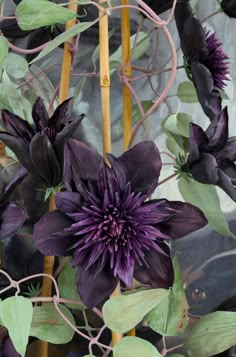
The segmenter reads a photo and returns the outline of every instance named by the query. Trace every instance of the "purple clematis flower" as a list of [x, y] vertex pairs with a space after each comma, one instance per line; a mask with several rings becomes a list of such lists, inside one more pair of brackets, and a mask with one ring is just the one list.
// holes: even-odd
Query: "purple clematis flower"
[[182, 170], [190, 173], [195, 180], [205, 184], [212, 184], [220, 187], [236, 202], [236, 191], [234, 186], [236, 185], [236, 167], [235, 163], [236, 157], [236, 137], [228, 137], [228, 116], [227, 107], [225, 107], [218, 116], [214, 118], [208, 128], [204, 131], [197, 124], [190, 124], [190, 132], [189, 145], [190, 149], [188, 158], [186, 163], [182, 166]]
[[186, 66], [186, 71], [189, 77], [194, 83], [199, 101], [206, 115], [212, 120], [221, 110], [221, 100], [220, 93], [224, 88], [229, 78], [229, 67], [228, 56], [222, 51], [221, 44], [214, 33], [211, 33], [202, 27], [201, 23], [193, 16], [191, 7], [188, 1], [176, 3], [175, 14], [176, 23], [180, 38], [181, 46], [184, 55]]
[[222, 0], [221, 3], [221, 7], [224, 13], [228, 15], [229, 17], [236, 18], [236, 1], [234, 0]]
[[64, 145], [68, 138], [72, 137], [84, 116], [83, 114], [72, 120], [70, 116], [70, 112], [72, 108], [72, 98], [68, 99], [58, 106], [53, 115], [49, 118], [48, 114], [42, 100], [38, 98], [33, 106], [32, 115], [34, 123], [31, 125], [13, 113], [3, 109], [1, 123], [8, 132], [0, 131], [0, 138], [16, 155], [23, 166], [33, 175], [40, 177], [46, 187], [54, 187], [61, 183], [63, 172], [63, 159]]
[[72, 255], [72, 267], [78, 267], [77, 282], [77, 288], [83, 302], [89, 307], [95, 306], [109, 296], [120, 280], [127, 286], [131, 286], [133, 277], [140, 281], [153, 287], [160, 287], [167, 288], [173, 284], [173, 271], [169, 247], [163, 240], [177, 239], [206, 225], [207, 221], [200, 210], [188, 203], [176, 202], [171, 202], [164, 199], [146, 201], [157, 186], [161, 168], [160, 152], [152, 141], [141, 142], [117, 158], [111, 154], [107, 154], [108, 164], [104, 163], [102, 158], [97, 152], [86, 145], [70, 138], [65, 148], [65, 169], [64, 174], [65, 182], [75, 192], [61, 192], [56, 195], [56, 202], [57, 210], [53, 211], [41, 218], [34, 228], [34, 245], [45, 255]]
[[27, 175], [27, 171], [23, 168], [21, 168], [7, 185], [1, 189], [0, 198], [0, 240], [7, 238], [15, 234], [18, 229], [22, 227], [27, 217], [27, 214], [24, 208], [20, 207], [17, 203], [12, 202], [8, 200], [10, 195], [14, 190], [18, 184], [22, 182]]

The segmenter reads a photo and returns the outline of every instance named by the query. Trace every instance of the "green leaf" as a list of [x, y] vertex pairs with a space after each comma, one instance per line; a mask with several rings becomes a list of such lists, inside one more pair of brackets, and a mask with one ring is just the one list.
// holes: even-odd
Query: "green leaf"
[[79, 295], [76, 288], [76, 273], [75, 269], [72, 268], [69, 259], [60, 273], [58, 277], [58, 284], [61, 297], [67, 299], [74, 300], [80, 302], [80, 304], [65, 304], [69, 307], [73, 309], [84, 310], [86, 309], [85, 305], [82, 303]]
[[94, 355], [90, 354], [85, 356], [83, 357], [97, 357]]
[[15, 296], [6, 299], [0, 303], [0, 316], [2, 325], [8, 329], [9, 335], [16, 350], [21, 356], [25, 356], [26, 348], [28, 343], [28, 339], [30, 331], [30, 327], [32, 319], [33, 313], [33, 308], [32, 304], [30, 300], [21, 296]]
[[163, 129], [168, 131], [174, 134], [188, 138], [189, 136], [189, 125], [191, 121], [192, 123], [192, 117], [189, 115], [185, 113], [175, 113], [164, 120], [162, 124]]
[[224, 312], [218, 311], [205, 316], [200, 319], [193, 327], [189, 336], [185, 342], [184, 345], [188, 352], [191, 357], [203, 357], [215, 355], [220, 353], [226, 350], [232, 346], [236, 345], [236, 336], [235, 332], [236, 328], [236, 312]]
[[175, 336], [183, 334], [188, 324], [188, 306], [184, 291], [183, 286], [180, 267], [176, 256], [173, 260], [173, 264], [175, 275], [174, 285], [173, 285], [172, 289], [169, 289], [169, 294], [152, 310], [146, 315], [144, 319], [145, 323], [155, 331], [165, 336]]
[[186, 81], [184, 82], [179, 84], [177, 91], [177, 95], [181, 102], [186, 103], [197, 103], [199, 102], [194, 84], [190, 81]]
[[[135, 49], [132, 56], [132, 61], [136, 60], [143, 56], [148, 50], [150, 46], [150, 34], [145, 32], [140, 32], [138, 38]], [[112, 74], [116, 69], [118, 67], [121, 65], [122, 57], [122, 47], [120, 46], [110, 57], [109, 59], [110, 63], [110, 73]], [[130, 47], [133, 48], [135, 39], [136, 38], [136, 34], [130, 37]]]
[[9, 48], [7, 37], [6, 39], [4, 36], [0, 36], [0, 64], [1, 66], [7, 56]]
[[181, 178], [178, 183], [179, 190], [181, 194], [185, 201], [190, 203], [194, 205], [199, 208], [203, 212], [207, 219], [209, 224], [215, 231], [224, 236], [229, 236], [234, 237], [234, 234], [230, 230], [226, 219], [221, 209], [220, 202], [215, 186], [211, 185], [202, 184], [196, 181], [192, 180], [188, 180]]
[[17, 79], [20, 79], [24, 77], [28, 71], [28, 64], [25, 58], [17, 54], [10, 52], [5, 59], [6, 60], [2, 63], [2, 67], [8, 74], [8, 75]]
[[[55, 344], [61, 344], [68, 343], [73, 337], [74, 331], [60, 315], [55, 308], [54, 303], [48, 303], [42, 306], [38, 306], [34, 307], [33, 312], [33, 318], [30, 330], [30, 335], [38, 338], [44, 341]], [[75, 322], [73, 316], [69, 310], [63, 305], [59, 304], [58, 306], [62, 312], [71, 323], [75, 325]]]
[[144, 291], [138, 292], [130, 295], [113, 297], [106, 302], [103, 307], [103, 311], [104, 321], [107, 327], [116, 332], [123, 333], [131, 329], [139, 323], [147, 313], [151, 310], [164, 298], [168, 295], [168, 290], [162, 289], [151, 289]]
[[162, 356], [154, 346], [149, 342], [140, 338], [136, 337], [123, 337], [113, 348], [113, 357], [132, 357], [136, 356], [141, 357], [162, 357]]
[[22, 95], [19, 89], [17, 89], [17, 84], [13, 82], [12, 81], [6, 72], [4, 70], [2, 77], [2, 81], [0, 84], [0, 108], [3, 109], [1, 108], [7, 109], [13, 112], [17, 115], [25, 119], [29, 122], [32, 123], [32, 116], [31, 114], [32, 110], [32, 106], [30, 102], [24, 97]]
[[27, 30], [31, 30], [46, 26], [50, 26], [59, 23], [64, 23], [75, 18], [77, 13], [71, 11], [66, 8], [63, 8], [60, 4], [56, 4], [52, 2], [45, 0], [22, 0], [16, 8], [15, 12], [18, 24], [21, 29], [25, 31]]
[[192, 117], [187, 114], [183, 113], [176, 113], [163, 120], [161, 126], [164, 131], [166, 135], [166, 145], [169, 151], [177, 157], [181, 155], [181, 156], [185, 156], [188, 150], [189, 144], [188, 145], [189, 129], [189, 123], [192, 122]]
[[178, 354], [171, 354], [170, 357], [186, 357], [184, 355]]
[[51, 41], [49, 43], [39, 54], [39, 55], [30, 62], [30, 64], [34, 63], [40, 59], [41, 59], [47, 55], [63, 43], [67, 41], [71, 38], [86, 30], [94, 24], [93, 22], [85, 22], [77, 24], [70, 29], [64, 32]]

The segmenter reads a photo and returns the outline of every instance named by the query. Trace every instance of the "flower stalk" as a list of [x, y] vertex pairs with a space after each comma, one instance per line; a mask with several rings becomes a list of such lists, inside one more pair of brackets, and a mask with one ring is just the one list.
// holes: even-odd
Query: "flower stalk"
[[[71, 72], [71, 67], [73, 59], [73, 55], [71, 51], [71, 47], [73, 43], [73, 39], [72, 39], [64, 44], [63, 56], [61, 72], [61, 77], [59, 95], [59, 103], [61, 103], [68, 98], [70, 80]], [[44, 261], [44, 273], [52, 276], [55, 259], [55, 256], [45, 256]], [[52, 288], [52, 280], [44, 275], [43, 279], [42, 290], [42, 297], [50, 297]], [[47, 357], [48, 353], [48, 342], [44, 341], [39, 341], [38, 356], [41, 357]], [[51, 193], [49, 203], [49, 211], [53, 211], [56, 207], [55, 206], [55, 197], [54, 193]], [[78, 8], [78, 4], [74, 3], [73, 0], [69, 0], [68, 9], [77, 13]], [[69, 20], [66, 24], [66, 31], [74, 26], [76, 22], [76, 18]]]

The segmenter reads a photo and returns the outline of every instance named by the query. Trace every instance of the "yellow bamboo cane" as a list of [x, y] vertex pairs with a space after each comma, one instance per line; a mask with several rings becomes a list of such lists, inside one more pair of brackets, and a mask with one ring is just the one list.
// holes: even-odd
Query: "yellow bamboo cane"
[[[69, 42], [64, 44], [63, 58], [62, 62], [61, 75], [60, 89], [59, 94], [59, 103], [61, 103], [68, 98], [70, 80], [71, 70], [71, 66], [73, 58], [73, 55], [71, 51], [71, 46], [73, 43], [73, 39], [70, 39]], [[44, 261], [44, 273], [51, 275], [53, 274], [54, 260], [54, 256], [45, 256]], [[43, 280], [42, 291], [42, 296], [46, 297], [51, 296], [52, 284], [52, 280], [44, 276]], [[44, 341], [39, 341], [38, 357], [47, 357], [48, 353], [48, 343]], [[74, 4], [74, 0], [69, 0], [68, 9], [77, 13], [78, 8], [78, 4]], [[49, 211], [55, 210], [55, 205], [54, 194], [51, 194], [49, 204]], [[76, 17], [66, 23], [66, 30], [67, 30], [74, 26], [76, 22]]]
[[[100, 77], [101, 99], [102, 127], [103, 153], [105, 161], [106, 159], [106, 153], [111, 151], [111, 135], [110, 112], [110, 79], [109, 56], [109, 45], [108, 22], [108, 16], [103, 14], [103, 12], [100, 12], [99, 31], [100, 57]], [[122, 337], [122, 334], [116, 333], [112, 331], [112, 343], [113, 347]], [[115, 296], [120, 295], [120, 287], [119, 284], [111, 296]]]
[[[130, 19], [129, 8], [121, 8], [121, 29], [122, 51], [122, 66], [124, 73], [129, 80], [131, 77], [132, 73], [130, 59], [131, 61], [130, 38]], [[132, 133], [132, 95], [128, 87], [123, 83], [123, 111], [124, 143], [124, 149], [127, 150]], [[136, 332], [134, 328], [128, 331], [127, 335], [131, 336], [135, 336]], [[129, 5], [129, 0], [121, 0], [121, 5]]]
[[[121, 28], [122, 50], [122, 67], [126, 76], [129, 80], [131, 77], [131, 66], [130, 61], [131, 57], [130, 42], [130, 16], [128, 8], [121, 8]], [[123, 88], [123, 115], [124, 137], [124, 149], [127, 150], [131, 136], [132, 132], [132, 96], [130, 90], [124, 83]], [[129, 5], [129, 0], [121, 0], [121, 5]]]

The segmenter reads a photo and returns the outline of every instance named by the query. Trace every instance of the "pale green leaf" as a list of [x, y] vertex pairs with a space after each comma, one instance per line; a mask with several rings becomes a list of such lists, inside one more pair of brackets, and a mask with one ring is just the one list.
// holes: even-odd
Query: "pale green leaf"
[[[68, 324], [60, 315], [55, 308], [54, 303], [49, 303], [42, 306], [38, 306], [34, 307], [33, 312], [33, 318], [30, 330], [30, 335], [38, 338], [44, 341], [55, 344], [61, 344], [68, 343], [73, 337], [74, 331]], [[74, 317], [68, 309], [63, 305], [59, 304], [58, 306], [62, 312], [71, 323], [75, 325]]]
[[116, 332], [123, 333], [131, 329], [139, 323], [149, 311], [153, 309], [164, 298], [168, 295], [168, 290], [162, 289], [151, 289], [144, 291], [138, 292], [130, 295], [113, 297], [106, 302], [103, 307], [103, 311], [104, 321], [107, 327]]
[[71, 266], [70, 261], [67, 261], [67, 262], [60, 273], [58, 277], [58, 284], [61, 297], [66, 299], [78, 301], [79, 304], [65, 304], [70, 308], [82, 310], [86, 309], [85, 305], [82, 303], [76, 287], [76, 271]]
[[183, 113], [175, 113], [164, 120], [162, 126], [163, 124], [163, 129], [164, 129], [174, 134], [188, 138], [189, 136], [189, 125], [191, 121], [192, 123], [192, 118], [190, 115]]
[[179, 84], [177, 91], [177, 95], [181, 102], [186, 103], [197, 103], [199, 102], [194, 84], [190, 81], [186, 81], [184, 82]]
[[17, 54], [10, 52], [7, 56], [2, 64], [3, 69], [8, 73], [8, 75], [17, 79], [20, 79], [24, 77], [28, 71], [28, 64], [25, 58]]
[[27, 345], [30, 331], [30, 327], [32, 319], [33, 313], [33, 308], [32, 304], [30, 300], [21, 296], [15, 296], [6, 299], [0, 303], [0, 316], [2, 325], [8, 329], [9, 335], [16, 350], [21, 356], [25, 355]]
[[47, 55], [63, 43], [67, 41], [71, 38], [86, 30], [94, 24], [93, 22], [85, 22], [77, 24], [70, 29], [64, 32], [55, 38], [51, 41], [49, 43], [39, 54], [36, 58], [35, 58], [29, 63], [31, 64], [41, 59]]
[[56, 4], [52, 2], [44, 0], [22, 0], [16, 8], [15, 14], [16, 14], [18, 24], [21, 29], [25, 31], [27, 30], [31, 30], [46, 26], [50, 26], [59, 23], [64, 23], [75, 18], [76, 17], [76, 13], [69, 10], [67, 8], [63, 8], [60, 4]]
[[209, 224], [213, 230], [224, 236], [230, 236], [234, 237], [234, 234], [230, 230], [226, 219], [221, 209], [220, 202], [215, 186], [211, 185], [202, 184], [196, 181], [192, 180], [186, 180], [185, 178], [181, 178], [178, 184], [179, 190], [181, 194], [185, 201], [191, 203], [197, 207], [203, 212], [207, 219]]
[[146, 315], [144, 319], [145, 323], [155, 331], [165, 336], [175, 336], [183, 334], [188, 324], [188, 306], [184, 291], [183, 286], [180, 267], [176, 257], [173, 260], [173, 264], [175, 276], [173, 287], [169, 290], [169, 294], [152, 310]]
[[3, 37], [5, 36], [0, 36], [0, 64], [1, 66], [8, 54], [9, 47], [7, 38]]
[[189, 336], [185, 342], [184, 345], [188, 352], [191, 357], [205, 357], [209, 356], [216, 355], [226, 350], [232, 346], [236, 345], [236, 313], [227, 311], [228, 312], [218, 311], [202, 317], [196, 323], [193, 327]]
[[136, 356], [141, 357], [162, 357], [162, 356], [154, 346], [149, 342], [140, 338], [136, 337], [124, 337], [114, 346], [113, 351], [113, 357], [132, 357]]

